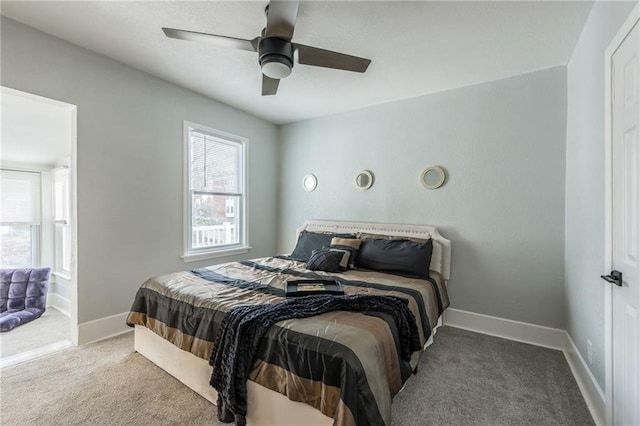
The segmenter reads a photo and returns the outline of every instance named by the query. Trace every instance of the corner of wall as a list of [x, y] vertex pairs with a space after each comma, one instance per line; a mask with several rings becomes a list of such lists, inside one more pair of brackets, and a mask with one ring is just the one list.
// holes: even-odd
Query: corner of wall
[[281, 220], [282, 206], [283, 202], [282, 198], [283, 190], [282, 192], [283, 169], [281, 166], [282, 162], [283, 142], [283, 125], [276, 125], [277, 152], [277, 162], [275, 166], [277, 171], [276, 178], [276, 224], [275, 222], [276, 235], [274, 253], [279, 253], [281, 245], [281, 233], [283, 225]]
[[128, 332], [133, 331], [133, 329], [126, 325], [126, 319], [129, 313], [130, 312], [123, 312], [118, 314], [78, 324], [78, 345], [83, 345], [106, 339], [112, 337]]

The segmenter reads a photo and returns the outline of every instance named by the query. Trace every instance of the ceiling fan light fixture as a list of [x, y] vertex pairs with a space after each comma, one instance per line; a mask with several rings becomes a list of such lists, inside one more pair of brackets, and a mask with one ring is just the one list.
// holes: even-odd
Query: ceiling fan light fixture
[[286, 77], [290, 74], [293, 67], [293, 47], [290, 41], [275, 37], [267, 37], [260, 40], [258, 47], [259, 61], [263, 74], [272, 79], [281, 79]]
[[268, 77], [275, 79], [283, 79], [291, 74], [292, 67], [285, 58], [281, 58], [275, 55], [271, 58], [266, 58], [262, 61], [261, 65], [262, 73]]

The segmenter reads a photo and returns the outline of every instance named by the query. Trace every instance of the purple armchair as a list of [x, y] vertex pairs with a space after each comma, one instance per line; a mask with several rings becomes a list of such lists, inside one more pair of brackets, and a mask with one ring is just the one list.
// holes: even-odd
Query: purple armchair
[[37, 319], [45, 312], [50, 272], [50, 268], [19, 269], [0, 269], [0, 332], [9, 331], [18, 326]]

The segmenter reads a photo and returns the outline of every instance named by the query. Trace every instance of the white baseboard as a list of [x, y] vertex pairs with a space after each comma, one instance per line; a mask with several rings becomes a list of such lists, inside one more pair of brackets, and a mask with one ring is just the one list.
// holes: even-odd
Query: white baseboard
[[470, 312], [462, 310], [449, 308], [445, 313], [444, 325], [453, 327], [535, 345], [563, 351], [573, 375], [596, 424], [605, 425], [605, 402], [604, 393], [579, 352], [570, 336], [565, 330], [553, 328]]
[[101, 340], [134, 330], [125, 323], [129, 311], [99, 319], [82, 323], [78, 325], [78, 345], [81, 345]]
[[605, 425], [606, 412], [605, 395], [576, 346], [570, 335], [566, 331], [566, 347], [564, 351], [565, 356], [578, 385], [581, 391], [594, 420], [597, 425]]
[[47, 298], [47, 307], [51, 306], [57, 309], [66, 315], [70, 316], [69, 311], [70, 313], [70, 301], [66, 298], [56, 293], [48, 293]]
[[73, 344], [71, 340], [66, 340], [47, 345], [47, 346], [31, 350], [4, 358], [5, 359], [0, 359], [0, 370], [4, 368], [19, 364], [23, 362], [29, 361], [56, 353], [60, 350], [73, 347]]
[[565, 330], [547, 327], [480, 314], [457, 309], [448, 308], [445, 313], [444, 324], [450, 326], [504, 338], [507, 339], [559, 350], [564, 350], [566, 347], [566, 334]]

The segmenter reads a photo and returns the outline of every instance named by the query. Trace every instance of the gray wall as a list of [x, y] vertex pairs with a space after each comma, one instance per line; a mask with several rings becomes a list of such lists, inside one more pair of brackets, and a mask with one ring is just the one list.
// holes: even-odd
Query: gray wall
[[[183, 193], [183, 120], [188, 120], [249, 138], [249, 225], [251, 252], [244, 257], [266, 256], [274, 253], [276, 246], [276, 218], [278, 143], [277, 127], [260, 119], [111, 60], [3, 17], [1, 23], [1, 85], [78, 105], [78, 142], [77, 153], [78, 175], [78, 264], [79, 322], [84, 322], [128, 311], [137, 288], [150, 276], [214, 263], [210, 261], [186, 264], [179, 258], [183, 249], [182, 197]], [[242, 257], [237, 256], [219, 260], [234, 260]]]
[[[309, 218], [436, 225], [452, 243], [453, 256], [450, 292], [453, 307], [475, 312], [548, 326], [564, 328], [564, 217], [566, 110], [566, 68], [558, 67], [489, 83], [377, 106], [332, 116], [281, 126], [281, 156], [279, 222], [279, 252], [291, 250], [295, 242], [294, 229]], [[419, 184], [418, 175], [425, 166], [443, 165], [450, 175], [444, 187], [429, 192]], [[353, 186], [354, 175], [363, 168], [373, 170], [376, 182], [369, 191], [361, 191]], [[316, 191], [309, 193], [302, 191], [301, 180], [306, 173], [315, 173], [319, 181]]]
[[633, 7], [634, 3], [595, 2], [567, 68], [568, 82], [566, 187], [566, 241], [565, 254], [566, 328], [586, 361], [587, 359], [587, 339], [592, 341], [593, 363], [591, 369], [600, 386], [604, 389], [604, 324], [603, 283], [599, 276], [603, 271], [604, 263], [604, 52]]

